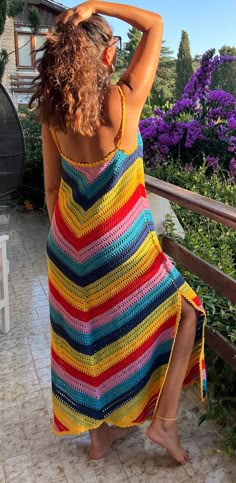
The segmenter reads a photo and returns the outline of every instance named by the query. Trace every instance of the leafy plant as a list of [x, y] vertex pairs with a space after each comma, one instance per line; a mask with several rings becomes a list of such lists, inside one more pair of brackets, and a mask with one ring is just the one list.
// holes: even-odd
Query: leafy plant
[[208, 383], [208, 401], [206, 413], [201, 416], [198, 423], [200, 425], [206, 420], [214, 420], [224, 428], [225, 438], [222, 445], [224, 451], [230, 456], [236, 454], [236, 385], [235, 372], [215, 354], [206, 347], [206, 360]]
[[44, 189], [43, 166], [42, 150], [41, 131], [41, 126], [38, 121], [36, 113], [25, 108], [22, 108], [19, 114], [23, 130], [25, 140], [26, 150], [25, 172], [24, 173], [23, 187], [21, 193], [23, 200], [29, 199], [33, 204], [34, 207], [42, 207], [44, 203]]
[[40, 17], [39, 13], [35, 8], [31, 8], [28, 13], [28, 20], [29, 22], [33, 33], [35, 34], [38, 32], [40, 24]]
[[3, 33], [6, 19], [7, 11], [7, 0], [0, 0], [0, 36]]
[[[236, 279], [236, 232], [228, 227], [209, 219], [195, 213], [174, 203], [173, 202], [172, 206], [185, 232], [185, 238], [178, 237], [174, 231], [174, 226], [169, 217], [166, 219], [165, 226], [167, 235], [182, 245], [186, 247], [202, 259], [212, 264], [232, 277]], [[155, 175], [160, 179], [185, 188], [221, 202], [236, 206], [236, 185], [230, 182], [221, 174], [214, 173], [209, 177], [206, 176], [207, 167], [205, 163], [200, 169], [183, 169], [180, 164], [171, 163], [166, 165], [160, 164], [156, 165]], [[181, 267], [177, 264], [185, 277], [198, 293], [206, 308], [208, 324], [211, 328], [216, 329], [232, 342], [236, 343], [236, 329], [235, 325], [236, 313], [236, 306], [183, 267]]]
[[[179, 206], [173, 202], [172, 206], [185, 230], [185, 239], [177, 236], [174, 222], [170, 214], [166, 216], [165, 223], [165, 233], [170, 238], [185, 246], [200, 257], [218, 267], [236, 279], [236, 234], [233, 230]], [[206, 420], [214, 420], [224, 428], [225, 436], [223, 443], [223, 449], [230, 456], [236, 453], [236, 381], [235, 372], [214, 353], [206, 347], [206, 362], [208, 382], [208, 395], [209, 399], [206, 412], [199, 420], [200, 425]], [[215, 173], [207, 177], [206, 172], [207, 168], [206, 164], [198, 169], [185, 167], [185, 169], [179, 164], [173, 163], [167, 164], [157, 164], [154, 175], [164, 180], [212, 198], [219, 201], [236, 206], [236, 185], [230, 182], [223, 174]], [[235, 325], [236, 315], [236, 306], [222, 296], [179, 264], [175, 263], [177, 268], [197, 293], [202, 301], [207, 313], [207, 325], [221, 333], [232, 342], [236, 344], [236, 329]], [[151, 170], [146, 168], [147, 173]]]
[[5, 67], [8, 61], [8, 56], [7, 51], [6, 49], [2, 49], [0, 52], [0, 83], [2, 79], [4, 73]]
[[[24, 3], [20, 0], [10, 0], [10, 1], [9, 5], [6, 0], [0, 0], [0, 36], [4, 33], [5, 24], [7, 16], [10, 17], [14, 17], [23, 11]], [[10, 54], [8, 54], [6, 49], [3, 48], [0, 53], [0, 83], [2, 79], [5, 69]]]
[[23, 11], [24, 6], [24, 2], [20, 0], [10, 0], [9, 4], [8, 5], [7, 15], [10, 17], [14, 17], [13, 18], [18, 15]]

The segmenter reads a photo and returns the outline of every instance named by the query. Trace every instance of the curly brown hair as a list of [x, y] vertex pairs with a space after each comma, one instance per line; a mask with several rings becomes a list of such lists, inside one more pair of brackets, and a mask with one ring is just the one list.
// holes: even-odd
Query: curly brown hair
[[95, 14], [87, 20], [82, 22], [77, 27], [71, 22], [58, 24], [55, 32], [48, 35], [44, 45], [38, 50], [44, 53], [37, 62], [38, 75], [35, 80], [36, 90], [28, 104], [31, 109], [36, 101], [36, 107], [39, 111], [40, 121], [56, 129], [66, 132], [71, 131], [78, 132], [83, 135], [93, 136], [102, 122], [102, 108], [104, 95], [109, 84], [109, 75], [103, 61], [103, 52], [109, 45], [113, 35], [107, 22], [99, 15]]

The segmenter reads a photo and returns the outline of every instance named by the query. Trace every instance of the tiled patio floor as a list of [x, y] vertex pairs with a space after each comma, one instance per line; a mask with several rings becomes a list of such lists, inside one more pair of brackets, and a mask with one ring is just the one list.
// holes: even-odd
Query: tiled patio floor
[[210, 423], [205, 423], [198, 429], [197, 422], [203, 408], [193, 390], [184, 393], [179, 414], [179, 426], [184, 445], [190, 452], [193, 461], [184, 467], [177, 466], [165, 452], [145, 438], [145, 428], [141, 427], [127, 440], [115, 444], [106, 457], [97, 461], [89, 461], [88, 450], [89, 439], [87, 434], [79, 437], [54, 437], [50, 431], [51, 419], [50, 391], [49, 330], [49, 322], [47, 296], [47, 279], [45, 249], [46, 240], [49, 224], [46, 215], [40, 212], [20, 213], [13, 209], [4, 211], [0, 210], [0, 234], [9, 234], [8, 257], [10, 264], [10, 300], [11, 330], [8, 335], [0, 335], [0, 482], [13, 483], [34, 483], [62, 482], [75, 483], [85, 482], [94, 483], [139, 483], [143, 482], [152, 483], [186, 483], [191, 481], [195, 483], [236, 483], [236, 460], [227, 458], [220, 450], [220, 444], [222, 440], [221, 430]]

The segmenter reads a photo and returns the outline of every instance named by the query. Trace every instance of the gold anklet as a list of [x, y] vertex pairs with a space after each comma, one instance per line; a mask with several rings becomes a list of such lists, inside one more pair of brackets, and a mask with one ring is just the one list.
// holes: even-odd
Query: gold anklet
[[165, 421], [173, 421], [177, 420], [177, 416], [176, 418], [165, 418], [158, 415], [155, 417]]

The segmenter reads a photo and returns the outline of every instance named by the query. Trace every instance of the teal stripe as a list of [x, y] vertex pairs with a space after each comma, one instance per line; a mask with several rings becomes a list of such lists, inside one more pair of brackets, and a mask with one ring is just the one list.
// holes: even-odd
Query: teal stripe
[[182, 279], [182, 284], [186, 283], [185, 282], [184, 278], [182, 276], [175, 266], [173, 264], [173, 267], [171, 271], [171, 274], [174, 280], [177, 281], [177, 279], [179, 283], [180, 279]]
[[122, 253], [129, 249], [132, 244], [134, 240], [140, 233], [143, 229], [147, 230], [143, 213], [140, 214], [135, 221], [127, 231], [120, 237], [102, 250], [98, 253], [81, 263], [74, 260], [61, 249], [56, 243], [54, 239], [51, 231], [50, 231], [48, 240], [50, 245], [51, 251], [56, 255], [57, 259], [61, 260], [64, 265], [70, 268], [70, 270], [77, 274], [81, 276], [87, 275], [104, 265], [104, 260], [107, 264], [116, 258]]
[[[114, 331], [126, 325], [140, 313], [142, 313], [149, 304], [158, 298], [159, 294], [167, 291], [166, 300], [168, 300], [168, 288], [172, 285], [172, 281], [171, 277], [167, 275], [163, 280], [156, 285], [145, 295], [133, 305], [121, 314], [113, 319], [105, 325], [105, 324], [100, 327], [93, 329], [91, 326], [91, 331], [89, 334], [85, 334], [74, 328], [66, 322], [61, 314], [59, 313], [50, 305], [50, 312], [52, 315], [52, 319], [65, 330], [70, 337], [76, 341], [89, 346], [91, 343], [95, 343], [103, 337], [108, 335]], [[157, 302], [157, 308], [158, 306], [158, 300]]]
[[[114, 157], [102, 173], [93, 181], [91, 191], [91, 185], [83, 174], [77, 170], [62, 157], [62, 162], [63, 168], [71, 178], [78, 182], [79, 182], [80, 191], [85, 195], [87, 199], [91, 198], [103, 188], [112, 178], [119, 170], [128, 155], [119, 149], [115, 154]], [[142, 138], [140, 132], [137, 135], [137, 146], [142, 147], [143, 143]], [[116, 159], [116, 163], [115, 170], [113, 164]]]
[[70, 178], [74, 179], [77, 182], [79, 182], [79, 188], [81, 193], [88, 199], [93, 198], [95, 194], [99, 192], [114, 176], [119, 170], [127, 156], [126, 154], [119, 150], [119, 156], [117, 157], [116, 166], [114, 170], [113, 162], [109, 163], [109, 164], [102, 173], [102, 174], [97, 177], [92, 183], [92, 190], [91, 187], [91, 183], [88, 182], [85, 176], [71, 165], [63, 158], [62, 159], [63, 170], [68, 174]]
[[138, 145], [139, 147], [143, 147], [143, 142], [142, 137], [140, 132], [138, 132], [137, 135], [137, 139]]
[[[136, 372], [119, 384], [109, 390], [104, 394], [97, 399], [90, 396], [79, 390], [75, 389], [65, 382], [65, 380], [61, 379], [53, 369], [52, 372], [52, 382], [59, 388], [63, 388], [63, 391], [72, 399], [76, 402], [87, 406], [97, 410], [101, 410], [104, 406], [110, 404], [113, 400], [129, 390], [133, 387], [136, 387], [150, 370], [153, 364], [153, 359], [156, 357], [170, 352], [173, 339], [171, 339], [163, 343], [158, 346], [155, 351], [150, 358], [140, 369], [135, 371]], [[162, 367], [161, 365], [159, 369]]]
[[142, 210], [144, 211], [145, 218], [147, 219], [149, 223], [154, 223], [153, 221], [153, 217], [151, 212], [150, 209], [146, 209]]

